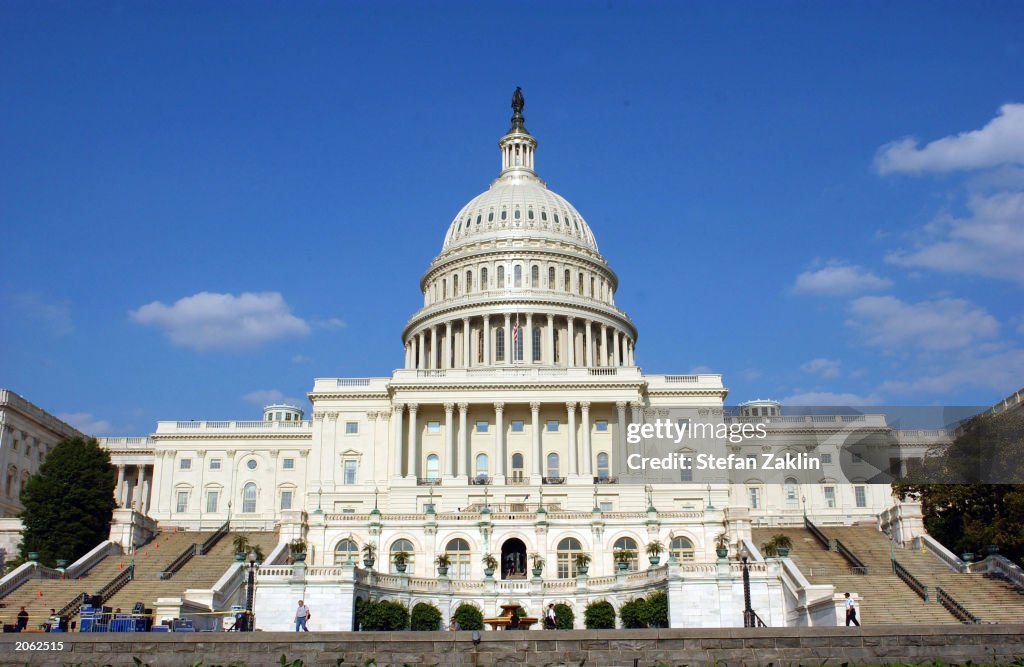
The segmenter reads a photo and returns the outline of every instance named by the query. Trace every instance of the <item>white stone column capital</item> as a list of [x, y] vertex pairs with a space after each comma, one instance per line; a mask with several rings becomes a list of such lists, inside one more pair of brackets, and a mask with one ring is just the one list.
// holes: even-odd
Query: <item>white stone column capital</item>
[[445, 402], [444, 405], [444, 410], [446, 414], [450, 414], [454, 412], [455, 404], [451, 402]]
[[494, 408], [496, 413], [499, 414], [503, 413], [505, 404], [503, 403], [505, 402], [494, 402]]
[[577, 407], [578, 403], [577, 401], [566, 401], [565, 405], [566, 405], [567, 410], [571, 412], [574, 412], [576, 407]]
[[579, 404], [582, 411], [586, 413], [587, 412], [589, 412], [590, 405], [590, 401], [581, 401]]
[[469, 406], [469, 402], [460, 402], [458, 404], [457, 403], [460, 413], [464, 413], [468, 411]]
[[540, 408], [542, 403], [538, 401], [534, 401], [529, 404], [531, 405], [530, 406], [531, 412], [535, 413], [539, 413]]

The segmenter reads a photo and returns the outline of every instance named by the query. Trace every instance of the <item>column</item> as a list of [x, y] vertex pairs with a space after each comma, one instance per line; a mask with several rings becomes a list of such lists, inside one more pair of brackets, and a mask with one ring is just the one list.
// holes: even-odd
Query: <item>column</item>
[[593, 363], [592, 344], [592, 320], [584, 320], [585, 325], [584, 336], [584, 363], [581, 365], [588, 367]]
[[430, 364], [427, 368], [435, 369], [440, 368], [441, 358], [441, 352], [439, 336], [440, 330], [440, 326], [436, 324], [431, 327], [430, 360]]
[[468, 317], [462, 319], [463, 325], [463, 368], [469, 368], [471, 364], [471, 337], [470, 320]]
[[600, 352], [597, 366], [608, 366], [608, 348], [607, 325], [603, 323], [600, 326]]
[[[139, 473], [138, 492], [136, 496], [135, 510], [141, 513], [145, 513], [146, 497], [148, 486], [148, 481], [146, 478], [146, 466], [142, 464], [139, 468]], [[203, 457], [201, 454], [198, 460], [201, 472], [203, 470]], [[201, 484], [198, 492], [201, 497]]]
[[592, 476], [592, 459], [591, 434], [589, 408], [591, 404], [587, 401], [580, 402], [581, 412], [582, 438], [583, 447], [581, 473], [585, 476]]
[[484, 365], [490, 365], [492, 357], [491, 354], [490, 315], [484, 315], [483, 320], [483, 332], [482, 334], [484, 338]]
[[404, 405], [400, 403], [393, 404], [393, 441], [394, 445], [393, 450], [393, 475], [399, 478], [402, 474], [403, 448], [403, 419]]
[[568, 453], [568, 476], [574, 476], [578, 474], [577, 455], [576, 413], [576, 401], [566, 402], [568, 421], [569, 440]]
[[118, 476], [115, 494], [118, 506], [124, 507], [124, 499], [123, 494], [125, 479], [125, 467], [122, 465], [118, 465]]
[[452, 340], [452, 323], [450, 320], [445, 322], [445, 332], [443, 358], [443, 364], [442, 368], [448, 369], [453, 367], [452, 351], [453, 347]]
[[151, 502], [151, 489], [152, 485], [151, 480], [153, 478], [153, 474], [151, 470], [148, 480], [145, 481], [143, 491], [143, 504], [142, 513], [148, 516]]
[[567, 318], [567, 345], [566, 366], [571, 367], [576, 365], [574, 320], [571, 316]]
[[510, 326], [511, 324], [511, 317], [509, 313], [506, 313], [504, 317], [504, 359], [506, 364], [512, 364], [512, 334]]
[[135, 482], [132, 488], [131, 501], [131, 507], [137, 511], [140, 504], [139, 499], [141, 495], [143, 469], [142, 466], [135, 466], [136, 470], [135, 477]]
[[622, 365], [620, 359], [620, 334], [617, 330], [613, 330], [614, 342], [613, 350], [614, 360], [612, 366], [618, 367]]
[[418, 405], [414, 403], [408, 404], [409, 415], [408, 438], [408, 455], [406, 476], [414, 479], [417, 477], [418, 461], [417, 426], [417, 417]]
[[495, 476], [504, 476], [505, 472], [505, 461], [506, 457], [505, 446], [505, 433], [503, 416], [504, 406], [503, 402], [494, 402], [496, 435], [495, 442], [495, 463], [493, 468]]
[[553, 316], [549, 313], [547, 316], [547, 323], [546, 336], [547, 348], [546, 363], [553, 366], [555, 363], [554, 336], [554, 323]]
[[418, 347], [418, 352], [417, 369], [426, 369], [425, 337], [426, 333], [425, 330], [421, 330], [418, 337], [419, 342]]
[[532, 438], [533, 452], [531, 458], [531, 483], [536, 484], [541, 483], [542, 458], [540, 424], [539, 414], [541, 402], [530, 402], [531, 414]]
[[455, 462], [456, 456], [454, 448], [454, 427], [453, 418], [454, 404], [450, 402], [444, 403], [445, 417], [445, 444], [444, 461], [445, 468], [444, 475], [449, 478], [455, 476]]
[[[526, 326], [524, 344], [524, 361], [529, 364], [533, 362], [534, 358], [533, 347], [533, 338], [532, 313], [527, 313], [526, 320]], [[524, 335], [522, 331], [520, 335]]]
[[469, 455], [469, 443], [467, 427], [468, 409], [468, 403], [464, 402], [458, 403], [459, 415], [458, 459], [460, 462], [456, 475], [463, 475], [469, 477], [469, 469], [468, 465]]

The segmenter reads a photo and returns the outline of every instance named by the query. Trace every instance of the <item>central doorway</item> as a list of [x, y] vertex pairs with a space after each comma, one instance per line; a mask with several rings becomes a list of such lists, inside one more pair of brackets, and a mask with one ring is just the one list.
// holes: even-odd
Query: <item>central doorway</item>
[[519, 538], [509, 538], [502, 544], [500, 565], [502, 579], [527, 579], [527, 554], [525, 544]]

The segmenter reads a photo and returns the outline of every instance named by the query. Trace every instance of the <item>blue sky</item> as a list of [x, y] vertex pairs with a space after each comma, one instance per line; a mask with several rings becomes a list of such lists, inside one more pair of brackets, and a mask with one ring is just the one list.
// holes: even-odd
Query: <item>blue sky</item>
[[160, 419], [252, 419], [269, 397], [303, 398], [314, 377], [386, 375], [402, 362], [400, 327], [421, 302], [417, 280], [440, 246], [450, 219], [498, 173], [497, 139], [508, 126], [510, 92], [522, 85], [541, 177], [582, 211], [621, 282], [617, 300], [639, 326], [637, 361], [647, 372], [721, 371], [733, 402], [767, 396], [795, 403], [987, 404], [1024, 385], [1024, 5], [1018, 2], [394, 3], [62, 3], [0, 3], [0, 211], [4, 264], [0, 286], [0, 384], [97, 434], [144, 434]]

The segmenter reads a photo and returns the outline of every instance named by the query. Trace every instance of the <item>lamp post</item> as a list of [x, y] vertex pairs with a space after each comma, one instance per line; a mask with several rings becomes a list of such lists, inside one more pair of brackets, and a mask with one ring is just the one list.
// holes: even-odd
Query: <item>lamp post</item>
[[807, 513], [806, 508], [806, 495], [802, 495], [801, 499], [803, 510], [803, 515], [806, 520]]
[[744, 627], [755, 627], [754, 613], [751, 604], [749, 569], [747, 557], [743, 556], [741, 560], [742, 566], [742, 575], [744, 598]]
[[715, 509], [712, 503], [711, 497], [712, 487], [710, 483], [708, 483], [706, 488], [708, 496], [707, 507], [708, 510], [712, 510]]
[[247, 585], [247, 602], [246, 606], [247, 612], [247, 624], [246, 622], [247, 631], [252, 632], [254, 629], [254, 605], [256, 554], [252, 550], [248, 556], [249, 569]]

